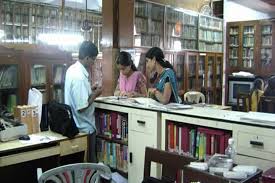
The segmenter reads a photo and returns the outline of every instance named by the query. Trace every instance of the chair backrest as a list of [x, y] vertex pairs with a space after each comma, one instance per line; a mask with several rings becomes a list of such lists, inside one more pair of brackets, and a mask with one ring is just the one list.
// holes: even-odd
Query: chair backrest
[[237, 109], [238, 111], [242, 111], [247, 112], [251, 110], [251, 95], [248, 93], [238, 93], [237, 96]]
[[273, 96], [261, 96], [260, 98], [259, 107], [259, 111], [262, 112], [275, 113], [275, 97]]
[[110, 168], [105, 165], [101, 164], [89, 163], [78, 163], [74, 164], [71, 164], [62, 166], [52, 169], [49, 170], [45, 172], [39, 177], [38, 182], [39, 183], [53, 182], [56, 183], [98, 183], [102, 176], [103, 178], [111, 180], [111, 172]]
[[205, 97], [203, 93], [196, 91], [188, 91], [190, 92], [186, 92], [184, 95], [184, 101], [194, 103], [198, 103], [202, 102], [200, 103], [205, 103]]
[[196, 159], [191, 157], [181, 155], [174, 153], [156, 149], [148, 147], [146, 147], [145, 154], [144, 173], [144, 179], [150, 177], [151, 163], [152, 162], [154, 162], [162, 164], [162, 177], [161, 179], [166, 181], [167, 182], [175, 182], [178, 170], [182, 170], [184, 166], [188, 164], [193, 161], [196, 161]]

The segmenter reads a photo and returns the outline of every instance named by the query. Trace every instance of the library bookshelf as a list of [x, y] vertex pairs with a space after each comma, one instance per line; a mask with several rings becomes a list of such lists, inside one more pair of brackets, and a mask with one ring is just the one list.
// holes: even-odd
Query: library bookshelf
[[[97, 148], [99, 159], [103, 160], [104, 163], [108, 164], [114, 171], [118, 171], [128, 177], [128, 182], [142, 182], [143, 178], [144, 161], [145, 153], [145, 146], [149, 147], [160, 148], [160, 113], [157, 111], [152, 111], [145, 109], [130, 108], [126, 106], [96, 101], [95, 105], [96, 109], [96, 123], [98, 127], [97, 141], [100, 143]], [[151, 168], [151, 174], [157, 177], [157, 166], [155, 163]], [[105, 150], [106, 154], [101, 152]], [[124, 157], [123, 161], [120, 160]]]
[[27, 104], [28, 96], [28, 90], [31, 88], [36, 88], [42, 92], [43, 96], [43, 103], [46, 103], [50, 100], [56, 100], [60, 102], [64, 101], [63, 97], [64, 87], [65, 72], [67, 67], [71, 64], [71, 57], [69, 53], [59, 50], [55, 47], [46, 46], [27, 45], [29, 46], [23, 45], [18, 46], [15, 48], [7, 48], [13, 45], [0, 46], [1, 59], [0, 66], [0, 84], [1, 104], [8, 106], [9, 109], [12, 113], [12, 110], [15, 105], [20, 105]]

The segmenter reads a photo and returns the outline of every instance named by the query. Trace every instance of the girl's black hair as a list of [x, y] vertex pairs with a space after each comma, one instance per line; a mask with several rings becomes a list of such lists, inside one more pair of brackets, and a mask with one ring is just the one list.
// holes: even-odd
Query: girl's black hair
[[257, 78], [254, 82], [253, 86], [252, 91], [257, 90], [263, 90], [263, 88], [262, 88], [264, 84], [264, 83], [263, 79], [259, 78]]
[[165, 68], [169, 68], [173, 70], [174, 70], [173, 66], [166, 60], [164, 59], [164, 55], [162, 50], [158, 47], [154, 47], [150, 48], [146, 54], [146, 58], [153, 59], [155, 56], [156, 61], [163, 67]]
[[124, 66], [131, 66], [131, 68], [133, 71], [137, 71], [137, 69], [133, 62], [132, 58], [131, 60], [131, 56], [128, 52], [122, 51], [119, 54], [118, 58], [117, 56], [116, 64], [118, 64]]

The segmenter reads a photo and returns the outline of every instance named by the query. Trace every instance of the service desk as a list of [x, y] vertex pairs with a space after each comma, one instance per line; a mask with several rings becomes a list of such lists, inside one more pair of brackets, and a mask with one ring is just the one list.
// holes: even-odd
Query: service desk
[[[7, 183], [16, 181], [8, 174], [15, 174], [15, 177], [25, 178], [24, 172], [26, 171], [30, 175], [36, 174], [35, 170], [37, 166], [38, 167], [42, 167], [45, 169], [49, 169], [62, 164], [63, 159], [62, 158], [66, 159], [67, 156], [74, 156], [80, 152], [82, 157], [80, 161], [86, 161], [87, 157], [87, 134], [81, 133], [71, 139], [56, 133], [50, 131], [46, 131], [31, 135], [31, 141], [21, 142], [23, 141], [16, 140], [5, 142], [0, 142], [0, 169], [1, 181], [8, 179]], [[26, 175], [26, 178], [29, 182], [33, 182], [34, 178], [28, 179], [29, 175]], [[26, 167], [30, 167], [29, 172]]]

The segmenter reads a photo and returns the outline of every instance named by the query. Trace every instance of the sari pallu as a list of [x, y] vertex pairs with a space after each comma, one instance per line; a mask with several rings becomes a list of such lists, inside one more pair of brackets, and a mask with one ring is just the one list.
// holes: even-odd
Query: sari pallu
[[[172, 93], [174, 96], [174, 98], [176, 103], [180, 103], [180, 100], [178, 94], [178, 90], [177, 83], [174, 71], [172, 69], [168, 68], [166, 68], [161, 74], [159, 78], [159, 81], [155, 84], [155, 88], [161, 92], [163, 92], [167, 77], [169, 78], [169, 81], [171, 85]], [[172, 97], [171, 95], [170, 99], [171, 101], [171, 97]]]

